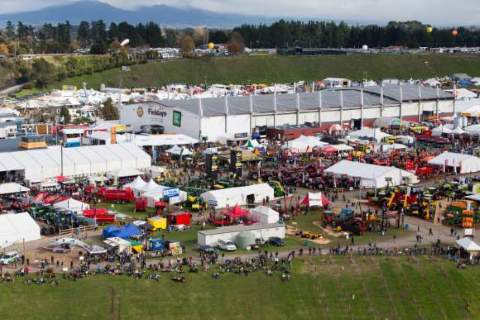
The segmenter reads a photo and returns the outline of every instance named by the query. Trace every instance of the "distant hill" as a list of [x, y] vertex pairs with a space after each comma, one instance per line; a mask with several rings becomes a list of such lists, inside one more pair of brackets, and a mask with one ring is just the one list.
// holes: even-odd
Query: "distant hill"
[[180, 27], [196, 26], [221, 27], [232, 27], [247, 23], [270, 23], [278, 19], [266, 17], [219, 13], [190, 7], [180, 8], [164, 5], [145, 6], [132, 10], [127, 10], [115, 7], [108, 4], [96, 1], [79, 1], [71, 4], [53, 6], [33, 11], [5, 14], [0, 14], [0, 24], [3, 25], [8, 21], [16, 22], [21, 21], [25, 23], [36, 25], [47, 23], [52, 23], [63, 22], [67, 20], [72, 24], [78, 24], [81, 20], [90, 21], [103, 19], [106, 23], [126, 21], [133, 24], [149, 21], [153, 21], [165, 26]]

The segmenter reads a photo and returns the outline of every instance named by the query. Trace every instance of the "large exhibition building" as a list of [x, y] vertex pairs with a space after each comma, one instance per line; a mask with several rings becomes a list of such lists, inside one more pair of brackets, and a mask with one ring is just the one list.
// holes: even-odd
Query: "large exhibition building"
[[306, 123], [320, 128], [327, 129], [335, 124], [357, 127], [372, 125], [375, 119], [385, 117], [394, 117], [410, 121], [420, 121], [427, 116], [435, 115], [444, 116], [450, 115], [455, 111], [454, 96], [440, 89], [418, 85], [397, 85], [347, 88], [323, 90], [311, 93], [235, 96], [216, 98], [150, 101], [121, 106], [120, 121], [134, 131], [140, 131], [143, 125], [162, 125], [167, 133], [183, 133], [195, 138], [211, 141], [248, 138], [259, 127], [274, 127], [302, 125]]

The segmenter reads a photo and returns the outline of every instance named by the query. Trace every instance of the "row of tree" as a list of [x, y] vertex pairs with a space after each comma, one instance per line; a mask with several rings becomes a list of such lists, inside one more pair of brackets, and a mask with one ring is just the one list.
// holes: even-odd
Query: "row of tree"
[[375, 25], [357, 26], [348, 25], [343, 22], [339, 23], [319, 21], [309, 21], [309, 22], [281, 20], [270, 25], [243, 25], [234, 29], [243, 36], [246, 45], [252, 48], [277, 48], [298, 46], [307, 47], [338, 48], [359, 48], [366, 44], [370, 47], [381, 48], [392, 46], [403, 46], [413, 48], [422, 47], [480, 46], [480, 30], [472, 28], [435, 28], [417, 21], [397, 22], [391, 22], [384, 26]]
[[[372, 25], [362, 26], [320, 21], [289, 21], [281, 20], [270, 25], [243, 25], [232, 30], [209, 30], [201, 28], [179, 30], [162, 28], [154, 22], [134, 25], [124, 22], [107, 24], [101, 20], [90, 22], [83, 21], [77, 26], [72, 26], [68, 21], [54, 25], [49, 23], [36, 27], [20, 23], [13, 25], [10, 21], [0, 33], [0, 54], [27, 53], [67, 53], [79, 48], [89, 49], [93, 54], [103, 54], [112, 49], [118, 49], [122, 40], [129, 38], [131, 47], [182, 47], [186, 37], [191, 37], [194, 46], [210, 42], [219, 43], [228, 43], [236, 49], [245, 45], [252, 48], [277, 48], [298, 46], [307, 47], [340, 48], [358, 48], [364, 45], [371, 47], [403, 46], [413, 48], [421, 46], [433, 47], [466, 46], [480, 46], [480, 30], [461, 27], [457, 29], [443, 28], [434, 28], [416, 21], [400, 22], [390, 22], [386, 26]], [[191, 42], [187, 38], [189, 47]]]

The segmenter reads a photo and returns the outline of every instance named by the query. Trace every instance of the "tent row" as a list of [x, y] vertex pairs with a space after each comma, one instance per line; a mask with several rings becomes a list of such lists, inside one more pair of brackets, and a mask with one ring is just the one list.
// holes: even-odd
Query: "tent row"
[[44, 149], [31, 150], [5, 153], [0, 153], [0, 172], [17, 171], [24, 171], [25, 179], [32, 183], [41, 182], [61, 175], [74, 177], [77, 176], [85, 176], [103, 174], [129, 169], [145, 170], [151, 167], [151, 157], [139, 147], [131, 143], [118, 144], [93, 146], [87, 146], [75, 148], [62, 148], [57, 146]]

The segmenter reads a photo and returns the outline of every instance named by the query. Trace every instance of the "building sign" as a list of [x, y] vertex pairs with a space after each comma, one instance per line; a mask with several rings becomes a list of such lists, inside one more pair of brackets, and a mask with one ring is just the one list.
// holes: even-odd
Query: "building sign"
[[163, 196], [167, 198], [171, 198], [179, 196], [179, 189], [177, 188], [171, 188], [169, 189], [165, 189], [163, 192]]
[[172, 120], [173, 127], [174, 126], [181, 127], [181, 124], [182, 116], [181, 112], [177, 111], [173, 111]]
[[163, 118], [165, 118], [167, 116], [167, 112], [160, 107], [148, 107], [147, 113], [152, 116], [157, 116]]

